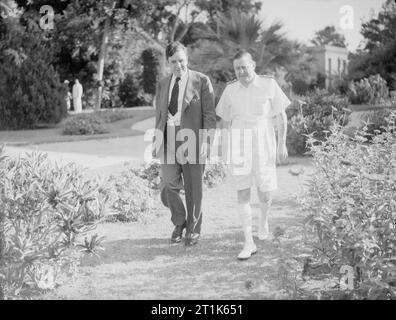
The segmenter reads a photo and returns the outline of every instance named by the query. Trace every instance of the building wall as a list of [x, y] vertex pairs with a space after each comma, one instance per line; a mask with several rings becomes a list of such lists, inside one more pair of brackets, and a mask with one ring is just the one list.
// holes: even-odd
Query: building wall
[[[325, 45], [327, 46], [313, 47], [312, 50], [313, 55], [316, 61], [318, 71], [326, 75], [326, 88], [332, 85], [332, 79], [337, 76], [341, 77], [342, 75], [347, 73], [348, 59], [348, 53], [347, 49], [331, 46]], [[331, 60], [331, 66], [329, 65]]]

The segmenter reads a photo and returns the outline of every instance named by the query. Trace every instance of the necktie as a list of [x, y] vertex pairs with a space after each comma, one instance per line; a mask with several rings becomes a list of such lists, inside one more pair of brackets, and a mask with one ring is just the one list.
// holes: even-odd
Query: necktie
[[171, 99], [169, 105], [169, 112], [170, 112], [172, 116], [176, 114], [178, 110], [178, 105], [179, 87], [179, 83], [180, 77], [177, 77], [174, 84], [171, 95]]

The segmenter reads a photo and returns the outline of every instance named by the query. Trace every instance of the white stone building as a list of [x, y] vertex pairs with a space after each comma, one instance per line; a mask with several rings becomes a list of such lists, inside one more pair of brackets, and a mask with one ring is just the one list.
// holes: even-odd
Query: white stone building
[[315, 59], [317, 70], [321, 73], [325, 75], [325, 87], [328, 88], [332, 86], [333, 79], [341, 78], [342, 76], [347, 74], [348, 60], [348, 50], [345, 48], [329, 45], [322, 46], [310, 47], [312, 54]]

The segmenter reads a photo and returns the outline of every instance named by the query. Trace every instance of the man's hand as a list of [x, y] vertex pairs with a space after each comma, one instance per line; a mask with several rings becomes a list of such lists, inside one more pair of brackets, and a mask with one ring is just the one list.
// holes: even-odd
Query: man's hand
[[278, 145], [277, 152], [277, 161], [278, 163], [282, 163], [288, 156], [288, 152], [285, 143], [282, 143]]

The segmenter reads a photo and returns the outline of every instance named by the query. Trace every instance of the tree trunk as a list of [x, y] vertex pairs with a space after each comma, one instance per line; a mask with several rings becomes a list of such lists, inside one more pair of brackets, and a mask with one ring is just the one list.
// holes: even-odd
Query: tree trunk
[[105, 21], [105, 25], [104, 27], [102, 41], [99, 55], [97, 71], [97, 75], [98, 87], [96, 99], [95, 110], [99, 110], [101, 107], [101, 103], [103, 88], [102, 82], [103, 78], [103, 74], [106, 56], [109, 39], [110, 29], [110, 17], [108, 17]]

